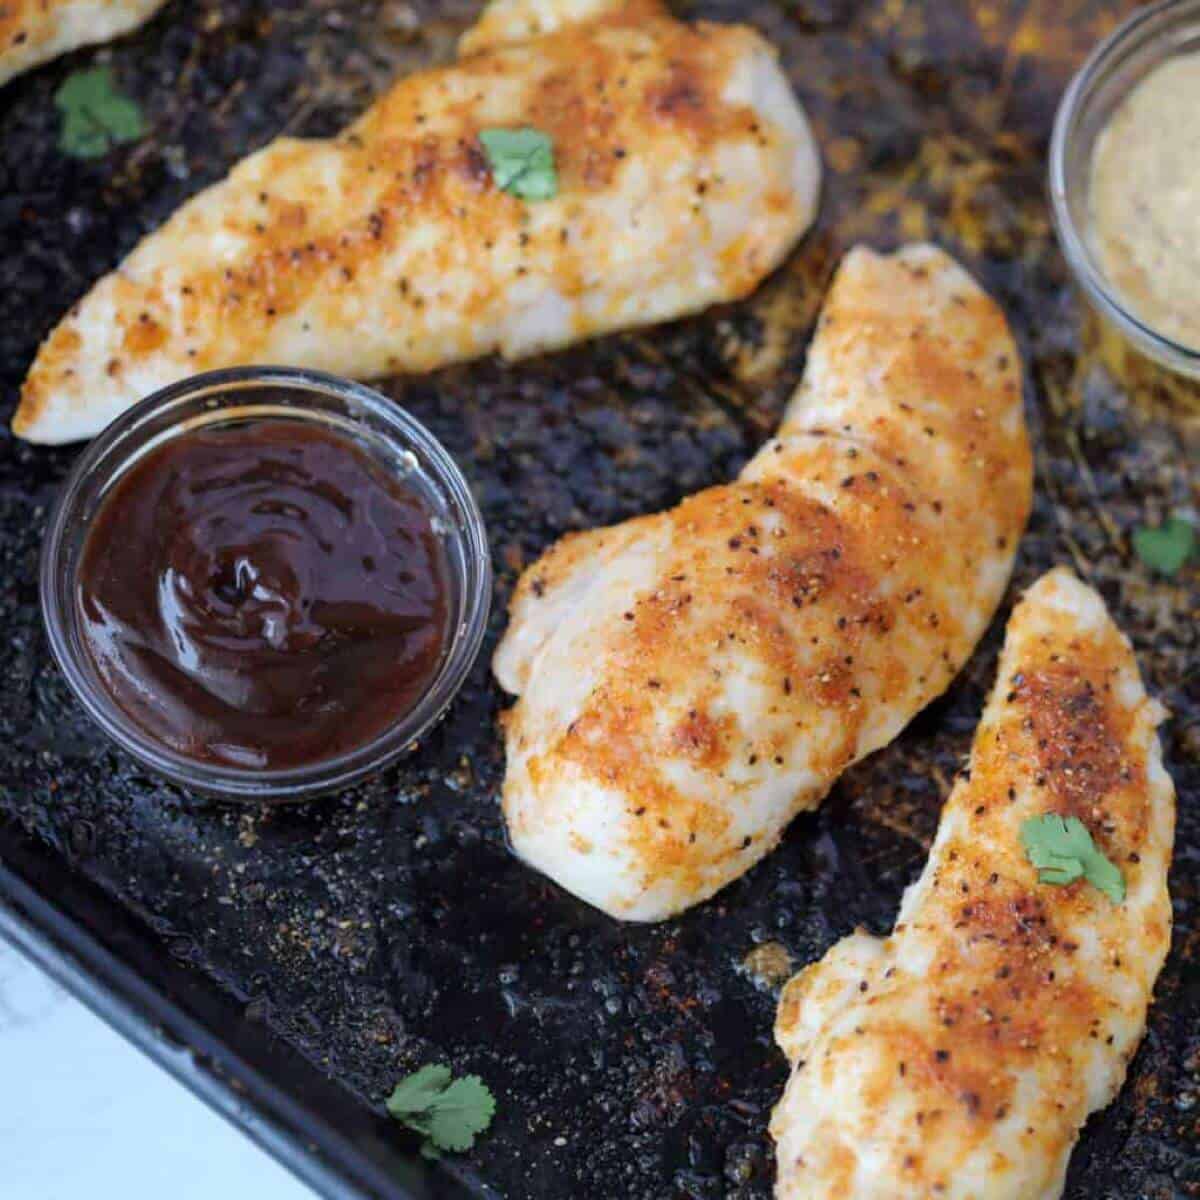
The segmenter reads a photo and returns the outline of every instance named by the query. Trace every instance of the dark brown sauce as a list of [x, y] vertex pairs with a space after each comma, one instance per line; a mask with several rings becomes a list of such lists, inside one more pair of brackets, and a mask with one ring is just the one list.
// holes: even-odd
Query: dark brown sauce
[[320, 761], [362, 745], [412, 710], [438, 670], [447, 638], [447, 563], [425, 500], [350, 437], [306, 422], [276, 419], [181, 434], [146, 455], [119, 480], [100, 507], [83, 547], [77, 594], [86, 643], [111, 696], [123, 711], [159, 742], [196, 760], [239, 767], [286, 768]]

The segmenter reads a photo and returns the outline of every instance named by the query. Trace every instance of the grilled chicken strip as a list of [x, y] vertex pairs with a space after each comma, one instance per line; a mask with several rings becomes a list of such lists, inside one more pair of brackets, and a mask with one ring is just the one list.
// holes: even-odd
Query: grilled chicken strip
[[579, 896], [620, 919], [657, 920], [698, 903], [747, 870], [773, 847], [793, 815], [817, 805], [846, 766], [883, 745], [950, 682], [976, 643], [1002, 595], [1031, 502], [1031, 474], [1016, 349], [1000, 310], [955, 262], [936, 248], [914, 245], [886, 258], [859, 247], [847, 256], [830, 290], [802, 381], [777, 436], [756, 455], [735, 484], [703, 491], [672, 511], [565, 538], [525, 572], [514, 596], [509, 629], [495, 656], [494, 671], [503, 688], [521, 697], [506, 718], [507, 769], [502, 804], [517, 855]]
[[166, 0], [1, 0], [0, 5], [0, 86], [18, 74], [62, 54], [83, 46], [109, 41], [143, 24], [164, 4]]
[[[458, 64], [401, 80], [339, 138], [321, 141], [281, 138], [239, 164], [226, 180], [197, 195], [93, 289], [44, 342], [26, 381], [13, 431], [33, 441], [60, 442], [90, 436], [137, 398], [200, 369], [277, 361], [362, 378], [429, 369], [498, 350], [511, 359], [621, 328], [668, 319], [747, 294], [780, 261], [815, 215], [820, 161], [806, 120], [768, 43], [746, 27], [678, 23], [650, 0], [524, 0], [487, 10]], [[497, 188], [479, 137], [482, 130], [536, 128], [553, 141], [559, 188], [550, 200], [524, 200]]]
[[[1174, 829], [1174, 796], [1154, 732], [1165, 711], [1146, 696], [1130, 646], [1108, 617], [1100, 596], [1061, 568], [1043, 577], [1027, 594], [1010, 621], [996, 684], [977, 733], [969, 769], [951, 791], [926, 869], [906, 894], [893, 935], [885, 940], [855, 932], [787, 985], [775, 1032], [794, 1069], [772, 1122], [778, 1157], [777, 1197], [797, 1200], [1054, 1200], [1061, 1195], [1069, 1156], [1087, 1115], [1107, 1105], [1117, 1093], [1144, 1029], [1151, 992], [1169, 946], [1171, 918], [1167, 879]], [[1120, 904], [1083, 879], [1063, 887], [1041, 882], [1021, 845], [1021, 824], [1046, 812], [1076, 817], [1124, 877], [1127, 893]]]

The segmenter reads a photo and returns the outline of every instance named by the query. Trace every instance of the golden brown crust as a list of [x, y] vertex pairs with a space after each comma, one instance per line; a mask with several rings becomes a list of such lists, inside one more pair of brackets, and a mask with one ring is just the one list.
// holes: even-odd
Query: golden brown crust
[[1066, 660], [1061, 653], [1046, 654], [1046, 661], [1010, 680], [1013, 698], [1026, 711], [1027, 735], [1040, 767], [1038, 780], [1054, 800], [1055, 811], [1089, 821], [1095, 818], [1098, 805], [1123, 782], [1131, 782], [1133, 768], [1124, 760], [1124, 730], [1112, 728], [1119, 716], [1108, 701], [1113, 682], [1081, 668], [1076, 656], [1080, 647], [1068, 643]]

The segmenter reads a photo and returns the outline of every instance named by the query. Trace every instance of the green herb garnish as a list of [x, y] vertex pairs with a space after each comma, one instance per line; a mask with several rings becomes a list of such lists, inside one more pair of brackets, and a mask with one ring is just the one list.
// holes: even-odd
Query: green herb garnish
[[486, 153], [496, 186], [512, 195], [528, 200], [540, 200], [552, 198], [557, 194], [557, 176], [551, 139], [545, 134], [533, 128], [509, 129], [498, 128], [480, 131], [479, 138]]
[[495, 1098], [478, 1076], [472, 1075], [455, 1080], [449, 1067], [428, 1064], [401, 1081], [385, 1103], [390, 1115], [424, 1137], [420, 1153], [434, 1159], [443, 1151], [461, 1152], [471, 1149], [477, 1135], [489, 1127], [495, 1112]]
[[1115, 903], [1121, 903], [1125, 896], [1125, 884], [1121, 871], [1097, 849], [1089, 832], [1080, 819], [1054, 814], [1046, 814], [1023, 821], [1020, 831], [1021, 841], [1030, 862], [1039, 872], [1039, 881], [1046, 884], [1065, 885], [1083, 877]]
[[96, 158], [105, 155], [113, 145], [132, 141], [141, 137], [145, 131], [145, 121], [137, 103], [117, 90], [110, 71], [106, 66], [94, 69], [74, 72], [58, 88], [53, 100], [64, 116], [58, 146], [65, 154], [79, 158]]
[[1172, 517], [1159, 527], [1141, 526], [1134, 531], [1132, 538], [1134, 550], [1145, 565], [1169, 577], [1174, 575], [1188, 561], [1196, 547], [1196, 532], [1191, 523], [1178, 517]]

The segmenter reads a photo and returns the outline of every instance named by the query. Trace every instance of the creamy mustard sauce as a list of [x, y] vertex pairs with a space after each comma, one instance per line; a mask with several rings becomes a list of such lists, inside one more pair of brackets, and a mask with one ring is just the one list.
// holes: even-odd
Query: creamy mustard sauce
[[1159, 333], [1190, 348], [1200, 349], [1200, 52], [1170, 59], [1143, 79], [1121, 103], [1097, 139], [1093, 153], [1089, 199], [1091, 242], [1105, 273], [1130, 312]]

